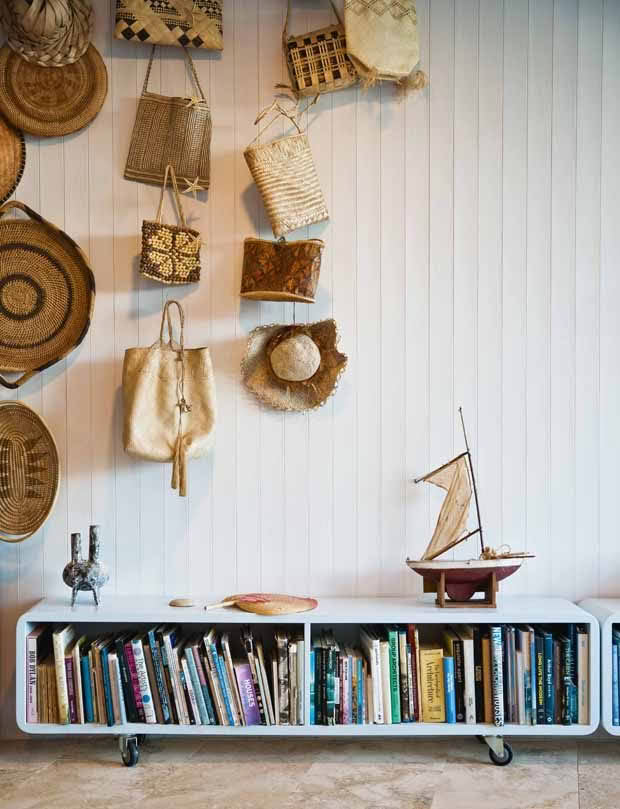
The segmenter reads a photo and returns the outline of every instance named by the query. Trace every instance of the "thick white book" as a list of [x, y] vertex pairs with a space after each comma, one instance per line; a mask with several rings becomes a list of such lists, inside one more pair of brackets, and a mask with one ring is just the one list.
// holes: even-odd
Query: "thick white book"
[[191, 678], [188, 663], [184, 656], [180, 658], [180, 662], [185, 681], [190, 703], [190, 708], [192, 712], [196, 725], [202, 725], [202, 722], [196, 697]]
[[115, 724], [121, 724], [120, 705], [118, 684], [116, 676], [116, 668], [118, 661], [116, 652], [110, 652], [108, 656], [108, 670], [110, 682], [110, 688], [112, 700], [113, 712]]
[[590, 722], [589, 711], [589, 635], [585, 632], [577, 632], [577, 676], [578, 720], [578, 724], [586, 725]]
[[384, 709], [384, 724], [392, 724], [391, 694], [390, 673], [390, 649], [388, 640], [381, 640], [379, 645], [380, 647], [381, 673], [382, 698], [382, 702]]
[[54, 631], [52, 635], [55, 667], [59, 721], [60, 724], [70, 724], [70, 719], [68, 690], [65, 663], [65, 650], [74, 638], [76, 633], [74, 627], [70, 625], [66, 625]]
[[110, 677], [112, 682], [116, 682], [116, 692], [118, 696], [119, 710], [120, 724], [123, 725], [127, 723], [126, 713], [120, 668], [117, 653], [111, 653], [108, 658], [110, 663]]
[[467, 724], [476, 724], [475, 686], [475, 673], [473, 639], [473, 632], [470, 626], [461, 626], [456, 631], [463, 643], [464, 686], [465, 716], [465, 720]]
[[384, 724], [384, 717], [383, 694], [381, 676], [381, 667], [380, 642], [373, 630], [362, 627], [360, 630], [360, 637], [363, 649], [365, 653], [370, 671], [370, 677], [372, 689], [369, 688], [369, 695], [372, 690], [372, 699], [369, 699], [369, 721], [379, 724]]
[[78, 723], [83, 724], [85, 723], [83, 696], [83, 691], [81, 665], [81, 649], [87, 640], [87, 636], [83, 634], [75, 643], [72, 651], [75, 692], [77, 711]]
[[146, 722], [148, 724], [156, 724], [157, 720], [147, 670], [142, 641], [140, 638], [132, 638], [131, 643], [134, 657], [135, 665]]

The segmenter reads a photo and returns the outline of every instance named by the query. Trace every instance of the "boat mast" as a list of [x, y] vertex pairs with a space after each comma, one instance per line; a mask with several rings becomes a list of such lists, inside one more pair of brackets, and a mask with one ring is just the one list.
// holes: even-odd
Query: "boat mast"
[[481, 546], [481, 552], [484, 553], [483, 531], [482, 530], [480, 512], [477, 489], [470, 449], [469, 448], [465, 425], [461, 407], [458, 408], [460, 417], [468, 459], [469, 463], [469, 469], [474, 493], [478, 524], [478, 529]]

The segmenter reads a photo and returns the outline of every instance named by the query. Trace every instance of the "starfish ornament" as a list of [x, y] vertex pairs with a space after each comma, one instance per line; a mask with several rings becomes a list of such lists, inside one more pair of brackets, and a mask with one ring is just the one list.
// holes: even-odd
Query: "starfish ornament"
[[196, 193], [201, 191], [205, 191], [207, 190], [198, 183], [199, 179], [197, 175], [196, 177], [192, 182], [188, 178], [182, 177], [183, 181], [185, 182], [187, 186], [184, 190], [183, 193], [187, 194], [191, 192], [196, 200]]

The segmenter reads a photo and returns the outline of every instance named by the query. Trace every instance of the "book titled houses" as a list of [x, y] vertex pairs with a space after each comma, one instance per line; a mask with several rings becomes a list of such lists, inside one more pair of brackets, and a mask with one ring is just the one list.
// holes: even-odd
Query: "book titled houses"
[[259, 710], [255, 688], [249, 663], [236, 662], [234, 666], [235, 673], [238, 685], [242, 708], [246, 725], [261, 725], [261, 715]]

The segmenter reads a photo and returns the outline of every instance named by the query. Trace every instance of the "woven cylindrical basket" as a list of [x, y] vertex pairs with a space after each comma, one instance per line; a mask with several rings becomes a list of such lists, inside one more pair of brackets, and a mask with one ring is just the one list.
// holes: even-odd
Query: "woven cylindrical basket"
[[85, 54], [74, 63], [61, 67], [43, 67], [26, 61], [7, 46], [0, 49], [0, 110], [15, 127], [28, 133], [42, 137], [58, 137], [78, 131], [91, 122], [99, 112], [106, 98], [108, 85], [106, 67], [97, 49], [91, 44]]
[[300, 302], [313, 303], [318, 283], [321, 265], [321, 256], [325, 243], [318, 239], [310, 239], [287, 242], [283, 239], [276, 242], [262, 239], [246, 238], [244, 244], [244, 255], [240, 296], [254, 300]]
[[33, 535], [43, 524], [49, 516], [56, 502], [60, 479], [60, 467], [57, 448], [51, 433], [40, 417], [29, 407], [18, 401], [5, 401], [0, 403], [0, 540], [8, 542], [19, 542]]
[[255, 124], [272, 111], [278, 112], [268, 126], [281, 116], [289, 118], [297, 129], [297, 134], [282, 137], [263, 145], [253, 143], [245, 149], [244, 157], [261, 195], [275, 236], [279, 237], [298, 228], [326, 220], [329, 216], [311, 151], [307, 134], [301, 130], [297, 120], [298, 114], [287, 110], [275, 102], [257, 117]]
[[12, 383], [0, 375], [0, 384], [11, 389], [17, 388], [39, 371], [44, 370], [70, 353], [84, 338], [90, 325], [95, 297], [94, 277], [84, 254], [70, 237], [20, 202], [10, 200], [0, 207], [0, 218], [12, 209], [18, 209], [29, 215], [30, 221], [20, 218], [0, 219], [0, 370], [21, 374], [20, 378]]

